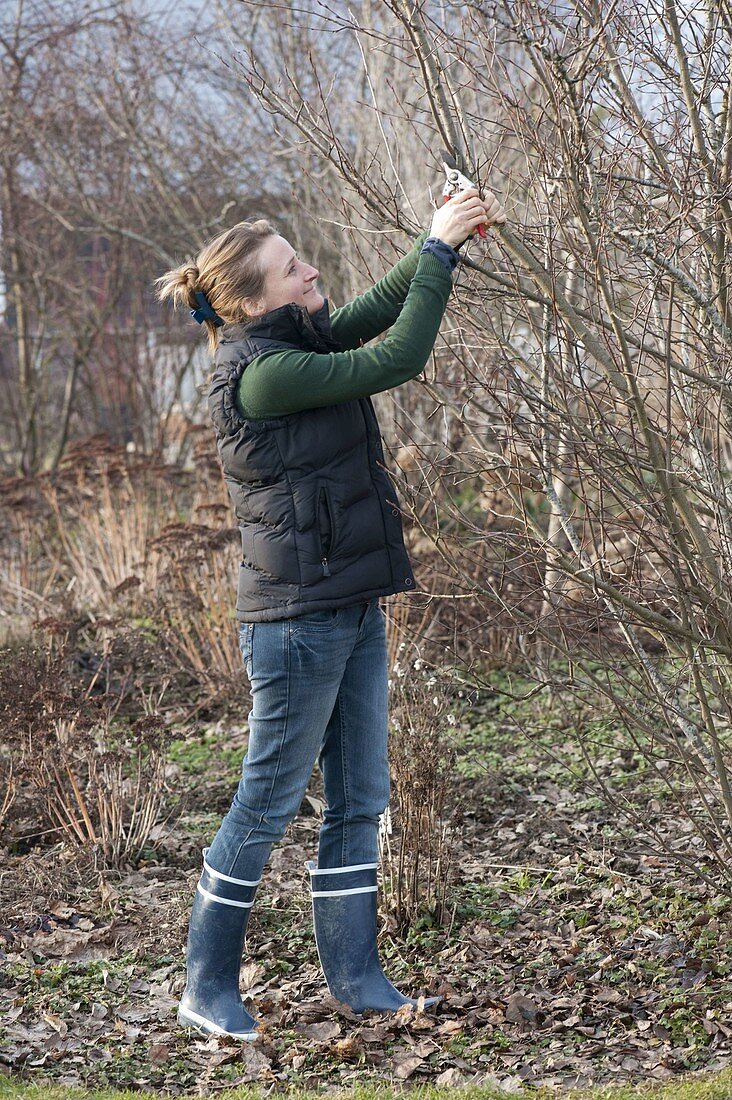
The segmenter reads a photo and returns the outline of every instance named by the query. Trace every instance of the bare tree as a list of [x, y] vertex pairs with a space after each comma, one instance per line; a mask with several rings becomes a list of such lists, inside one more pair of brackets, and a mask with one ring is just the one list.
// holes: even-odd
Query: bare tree
[[0, 37], [0, 209], [5, 296], [0, 365], [8, 401], [4, 407], [1, 454], [4, 466], [28, 472], [57, 465], [71, 436], [99, 431], [122, 443], [157, 449], [163, 446], [172, 411], [185, 397], [197, 399], [191, 376], [203, 377], [206, 358], [194, 355], [194, 332], [181, 341], [152, 299], [151, 282], [162, 268], [184, 258], [224, 226], [251, 213], [268, 214], [274, 205], [261, 164], [265, 147], [259, 117], [245, 129], [225, 98], [219, 62], [195, 43], [193, 17], [187, 23], [176, 7], [151, 13], [136, 1], [112, 0], [99, 6], [57, 0], [51, 5], [22, 0], [4, 15]]
[[[552, 653], [570, 654], [573, 672], [562, 687], [609, 700], [629, 739], [669, 786], [671, 819], [682, 814], [705, 856], [690, 851], [686, 835], [671, 840], [659, 824], [656, 841], [703, 875], [721, 874], [732, 884], [732, 797], [729, 762], [732, 636], [729, 471], [731, 305], [729, 296], [730, 24], [725, 5], [709, 0], [702, 14], [666, 0], [640, 11], [632, 5], [516, 3], [415, 5], [389, 0], [342, 10], [323, 5], [275, 5], [278, 27], [317, 26], [321, 44], [268, 69], [254, 44], [238, 60], [249, 89], [287, 134], [338, 175], [346, 196], [339, 213], [350, 229], [371, 215], [382, 229], [416, 231], [441, 145], [455, 150], [469, 175], [501, 189], [513, 218], [487, 248], [470, 245], [434, 369], [427, 372], [418, 404], [399, 402], [401, 445], [410, 474], [402, 485], [417, 527], [431, 540], [453, 591], [434, 590], [440, 607], [468, 596], [490, 617], [507, 609], [539, 676], [549, 680]], [[352, 36], [370, 95], [362, 101], [332, 97], [334, 54], [323, 43]], [[497, 532], [489, 512], [496, 497], [512, 503]], [[369, 157], [353, 138], [361, 124], [369, 134]], [[478, 663], [467, 678], [485, 684]]]

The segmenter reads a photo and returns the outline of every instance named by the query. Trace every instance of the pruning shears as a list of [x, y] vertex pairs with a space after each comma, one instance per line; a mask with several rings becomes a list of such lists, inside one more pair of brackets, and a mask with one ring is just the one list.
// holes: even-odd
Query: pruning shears
[[[442, 157], [442, 162], [446, 178], [442, 194], [445, 202], [449, 201], [454, 196], [468, 189], [473, 189], [477, 186], [461, 172], [453, 155], [443, 150]], [[481, 223], [478, 227], [478, 233], [481, 238], [486, 238], [486, 226]]]

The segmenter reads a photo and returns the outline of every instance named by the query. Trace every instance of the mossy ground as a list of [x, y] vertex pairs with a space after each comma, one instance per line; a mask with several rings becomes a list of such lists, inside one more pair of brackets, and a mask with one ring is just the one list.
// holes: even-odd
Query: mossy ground
[[[663, 1085], [645, 1085], [633, 1087], [600, 1087], [589, 1090], [571, 1090], [564, 1095], [564, 1100], [728, 1100], [732, 1095], [732, 1071], [724, 1070], [717, 1073], [707, 1073]], [[409, 1087], [397, 1090], [383, 1086], [369, 1087], [357, 1086], [350, 1090], [329, 1090], [327, 1094], [332, 1100], [389, 1100], [400, 1097], [410, 1100], [501, 1100], [511, 1094], [490, 1087], [462, 1088]], [[0, 1099], [16, 1100], [158, 1100], [159, 1093], [107, 1090], [92, 1090], [32, 1085], [0, 1080]], [[252, 1087], [215, 1092], [216, 1100], [263, 1100], [273, 1092]], [[316, 1100], [323, 1095], [323, 1091], [302, 1091], [291, 1089], [276, 1093], [285, 1100]], [[535, 1100], [547, 1100], [554, 1095], [540, 1088], [522, 1095], [530, 1095]]]

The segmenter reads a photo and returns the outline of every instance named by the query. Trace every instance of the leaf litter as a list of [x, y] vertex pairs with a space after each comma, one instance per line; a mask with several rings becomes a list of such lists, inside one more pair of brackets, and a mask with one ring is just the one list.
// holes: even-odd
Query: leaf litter
[[[381, 955], [391, 979], [409, 995], [439, 994], [441, 1004], [425, 1013], [406, 1005], [392, 1016], [358, 1015], [329, 996], [320, 974], [311, 926], [305, 862], [316, 849], [321, 797], [315, 781], [296, 823], [272, 856], [250, 925], [241, 979], [246, 1003], [261, 1021], [261, 1036], [254, 1044], [201, 1036], [179, 1029], [174, 1014], [184, 983], [184, 950], [187, 916], [199, 870], [200, 850], [211, 831], [211, 816], [182, 816], [152, 860], [113, 876], [69, 865], [61, 848], [5, 858], [0, 936], [0, 1067], [12, 1077], [94, 1087], [147, 1088], [178, 1096], [243, 1084], [327, 1089], [381, 1080], [446, 1087], [485, 1083], [511, 1094], [539, 1084], [560, 1092], [572, 1086], [657, 1080], [732, 1064], [732, 995], [729, 923], [732, 905], [703, 884], [687, 881], [642, 843], [621, 838], [606, 810], [587, 807], [537, 768], [533, 777], [492, 774], [482, 781], [454, 779], [454, 798], [463, 810], [451, 920], [446, 928], [431, 927], [428, 917], [404, 937], [382, 934]], [[196, 799], [205, 804], [205, 781], [198, 776]]]

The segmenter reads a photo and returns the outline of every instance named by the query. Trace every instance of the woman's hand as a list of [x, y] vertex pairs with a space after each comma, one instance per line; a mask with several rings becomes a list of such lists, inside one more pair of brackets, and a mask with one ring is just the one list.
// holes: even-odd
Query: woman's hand
[[455, 249], [478, 230], [479, 225], [500, 225], [505, 223], [506, 219], [505, 211], [493, 194], [488, 191], [482, 200], [476, 189], [470, 189], [456, 195], [435, 211], [431, 224], [430, 235], [438, 238]]

